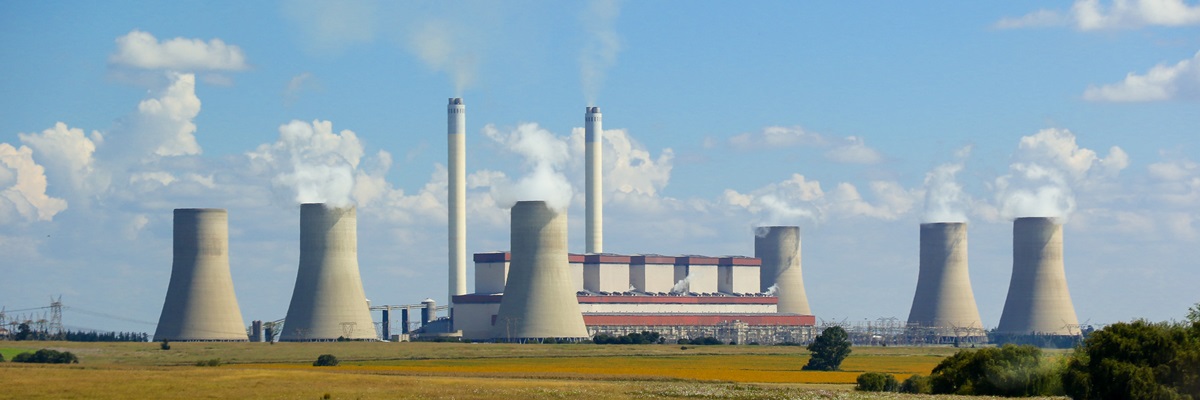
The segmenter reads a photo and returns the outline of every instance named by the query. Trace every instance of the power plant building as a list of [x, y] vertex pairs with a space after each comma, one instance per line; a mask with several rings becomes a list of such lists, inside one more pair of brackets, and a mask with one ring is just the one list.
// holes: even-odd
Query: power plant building
[[318, 203], [301, 204], [300, 233], [300, 256], [298, 272], [292, 297], [279, 341], [324, 341], [342, 338], [353, 340], [376, 340], [378, 336], [375, 330], [362, 284], [357, 257], [357, 230], [356, 208], [334, 208]]
[[966, 223], [928, 223], [920, 225], [919, 274], [913, 302], [907, 322], [910, 327], [927, 329], [935, 342], [966, 340], [975, 341], [986, 337], [973, 293], [968, 272], [968, 240]]
[[1007, 297], [997, 331], [1002, 334], [1068, 336], [1080, 335], [1078, 322], [1066, 281], [1063, 257], [1063, 240], [1062, 225], [1050, 218], [1036, 217], [1016, 218], [1013, 228], [1013, 270]]
[[153, 340], [188, 341], [247, 341], [248, 339], [235, 293], [230, 270], [228, 247], [228, 215], [225, 209], [174, 209], [173, 259], [171, 276], [164, 304]]

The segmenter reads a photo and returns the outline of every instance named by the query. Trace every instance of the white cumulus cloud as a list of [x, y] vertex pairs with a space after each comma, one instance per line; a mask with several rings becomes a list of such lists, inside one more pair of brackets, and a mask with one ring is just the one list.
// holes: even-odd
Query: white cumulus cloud
[[316, 120], [311, 123], [294, 120], [279, 127], [279, 138], [275, 143], [261, 145], [254, 151], [247, 154], [252, 162], [273, 175], [272, 184], [291, 193], [293, 201], [300, 203], [327, 203], [337, 206], [345, 206], [353, 204], [356, 170], [364, 154], [364, 150], [355, 133], [349, 130], [334, 133], [331, 121]]
[[1110, 148], [1108, 155], [1102, 158], [1095, 151], [1078, 146], [1074, 133], [1064, 129], [1044, 129], [1033, 135], [1022, 137], [1010, 168], [1009, 174], [996, 178], [992, 185], [996, 198], [996, 213], [993, 217], [1008, 219], [1023, 217], [1051, 217], [1067, 219], [1076, 207], [1075, 192], [1080, 189], [1088, 189], [1115, 178], [1119, 172], [1129, 166], [1129, 157], [1121, 148], [1114, 146]]
[[1120, 82], [1087, 88], [1083, 94], [1083, 98], [1090, 101], [1129, 102], [1142, 102], [1200, 98], [1200, 51], [1193, 58], [1180, 61], [1172, 65], [1158, 64], [1143, 74], [1129, 73], [1124, 80]]
[[994, 24], [994, 27], [1002, 29], [1071, 25], [1077, 29], [1085, 31], [1113, 29], [1132, 29], [1147, 26], [1183, 26], [1200, 24], [1200, 6], [1189, 5], [1182, 0], [1115, 0], [1107, 4], [1099, 0], [1076, 0], [1068, 12], [1043, 9], [1016, 18], [1004, 18]]
[[48, 184], [43, 167], [32, 160], [33, 150], [26, 146], [15, 147], [7, 143], [0, 143], [0, 222], [11, 223], [20, 220], [32, 221], [36, 220], [49, 221], [58, 213], [67, 208], [67, 202], [63, 199], [51, 197], [46, 194]]
[[206, 71], [233, 71], [247, 69], [245, 56], [241, 48], [235, 45], [229, 45], [220, 39], [212, 39], [208, 41], [178, 37], [161, 42], [150, 33], [138, 30], [134, 30], [116, 39], [117, 49], [108, 57], [111, 64], [144, 69], [161, 69], [185, 72]]

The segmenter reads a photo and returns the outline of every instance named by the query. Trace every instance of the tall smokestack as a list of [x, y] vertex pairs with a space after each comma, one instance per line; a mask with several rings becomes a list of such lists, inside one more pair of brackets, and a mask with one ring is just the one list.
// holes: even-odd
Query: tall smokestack
[[583, 339], [588, 337], [568, 267], [567, 238], [567, 218], [565, 213], [551, 209], [542, 201], [520, 201], [511, 209], [511, 265], [508, 279], [492, 332], [493, 339], [508, 341], [523, 341], [550, 338]]
[[755, 249], [755, 257], [763, 260], [760, 272], [760, 289], [765, 292], [774, 285], [779, 300], [777, 312], [783, 314], [793, 314], [812, 315], [804, 287], [801, 268], [801, 240], [799, 226], [770, 226], [756, 228]]
[[173, 253], [172, 271], [167, 294], [153, 340], [190, 341], [248, 341], [231, 277], [228, 254], [228, 243], [227, 212], [223, 209], [174, 209]]
[[310, 203], [301, 205], [300, 232], [300, 256], [298, 274], [280, 341], [300, 341], [331, 340], [339, 338], [373, 340], [377, 338], [362, 284], [357, 259], [356, 213], [355, 207], [339, 208], [328, 208], [325, 204]]
[[1007, 298], [997, 331], [1001, 333], [1021, 334], [1078, 335], [1078, 321], [1069, 292], [1064, 272], [1062, 226], [1050, 218], [1030, 217], [1015, 219], [1013, 234], [1013, 271]]
[[602, 116], [599, 107], [588, 106], [585, 113], [585, 130], [586, 198], [586, 253], [603, 253], [603, 221], [602, 142], [603, 131], [602, 126]]
[[[919, 273], [916, 291], [907, 323], [937, 328], [947, 336], [978, 336], [983, 333], [981, 320], [973, 293], [968, 272], [968, 246], [967, 223], [927, 223], [920, 225]], [[968, 331], [955, 331], [964, 329]]]
[[448, 304], [452, 303], [453, 296], [466, 294], [466, 228], [465, 205], [465, 137], [466, 124], [465, 105], [461, 98], [450, 98], [448, 108], [448, 163], [449, 167], [448, 198], [448, 214], [449, 226], [448, 243], [449, 277]]

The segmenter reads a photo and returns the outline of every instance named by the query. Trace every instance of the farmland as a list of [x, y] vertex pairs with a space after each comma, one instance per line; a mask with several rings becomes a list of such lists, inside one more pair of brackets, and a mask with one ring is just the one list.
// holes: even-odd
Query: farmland
[[[13, 352], [50, 348], [77, 353], [82, 363], [73, 365], [44, 365], [0, 364], [0, 384], [4, 395], [25, 398], [135, 398], [139, 397], [220, 398], [321, 398], [327, 394], [332, 398], [673, 398], [692, 397], [748, 399], [769, 398], [858, 398], [868, 395], [851, 392], [855, 376], [866, 371], [890, 372], [901, 379], [913, 373], [926, 374], [954, 349], [933, 347], [913, 348], [857, 348], [839, 372], [800, 371], [809, 354], [801, 347], [759, 346], [690, 346], [685, 350], [677, 345], [523, 345], [435, 343], [171, 343], [171, 350], [161, 350], [158, 343], [0, 342], [0, 350], [8, 359]], [[338, 367], [311, 367], [319, 354], [335, 354], [342, 362]], [[219, 367], [197, 367], [195, 363], [219, 358]]]

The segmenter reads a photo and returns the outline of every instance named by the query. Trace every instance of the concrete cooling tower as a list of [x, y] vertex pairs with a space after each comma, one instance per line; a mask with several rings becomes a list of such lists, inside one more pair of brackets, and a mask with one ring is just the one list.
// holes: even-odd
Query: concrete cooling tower
[[801, 240], [799, 226], [769, 226], [756, 228], [755, 249], [755, 257], [762, 260], [760, 286], [764, 292], [775, 285], [778, 298], [778, 312], [782, 314], [793, 314], [812, 315], [804, 287], [801, 268]]
[[466, 261], [465, 170], [465, 134], [466, 126], [465, 105], [461, 98], [450, 98], [447, 111], [448, 147], [448, 208], [449, 232], [448, 239], [449, 281], [449, 300], [458, 295], [466, 294]]
[[357, 258], [356, 208], [329, 208], [322, 204], [310, 204], [301, 205], [300, 232], [300, 256], [298, 274], [280, 340], [285, 341], [311, 341], [334, 340], [340, 337], [373, 340], [377, 338], [362, 285]]
[[550, 208], [542, 201], [521, 201], [511, 209], [511, 265], [505, 289], [492, 330], [492, 338], [502, 341], [536, 341], [547, 338], [566, 339], [586, 339], [588, 335], [569, 272], [567, 246], [567, 215]]
[[1049, 218], [1019, 218], [1014, 221], [1013, 238], [1013, 271], [1007, 298], [997, 330], [1001, 333], [1014, 334], [1079, 335], [1077, 317], [1069, 293], [1064, 271], [1062, 225]]
[[603, 253], [603, 209], [602, 154], [603, 142], [602, 115], [598, 107], [586, 107], [585, 118], [585, 153], [586, 199], [585, 203], [586, 213], [586, 253]]
[[907, 323], [934, 328], [939, 336], [980, 336], [985, 335], [968, 274], [968, 248], [967, 223], [929, 223], [920, 225], [920, 240], [919, 273], [916, 291]]
[[222, 209], [174, 209], [173, 254], [172, 272], [166, 297], [154, 337], [155, 341], [167, 340], [176, 341], [248, 341], [239, 306], [237, 302], [230, 272], [228, 246], [227, 211]]

